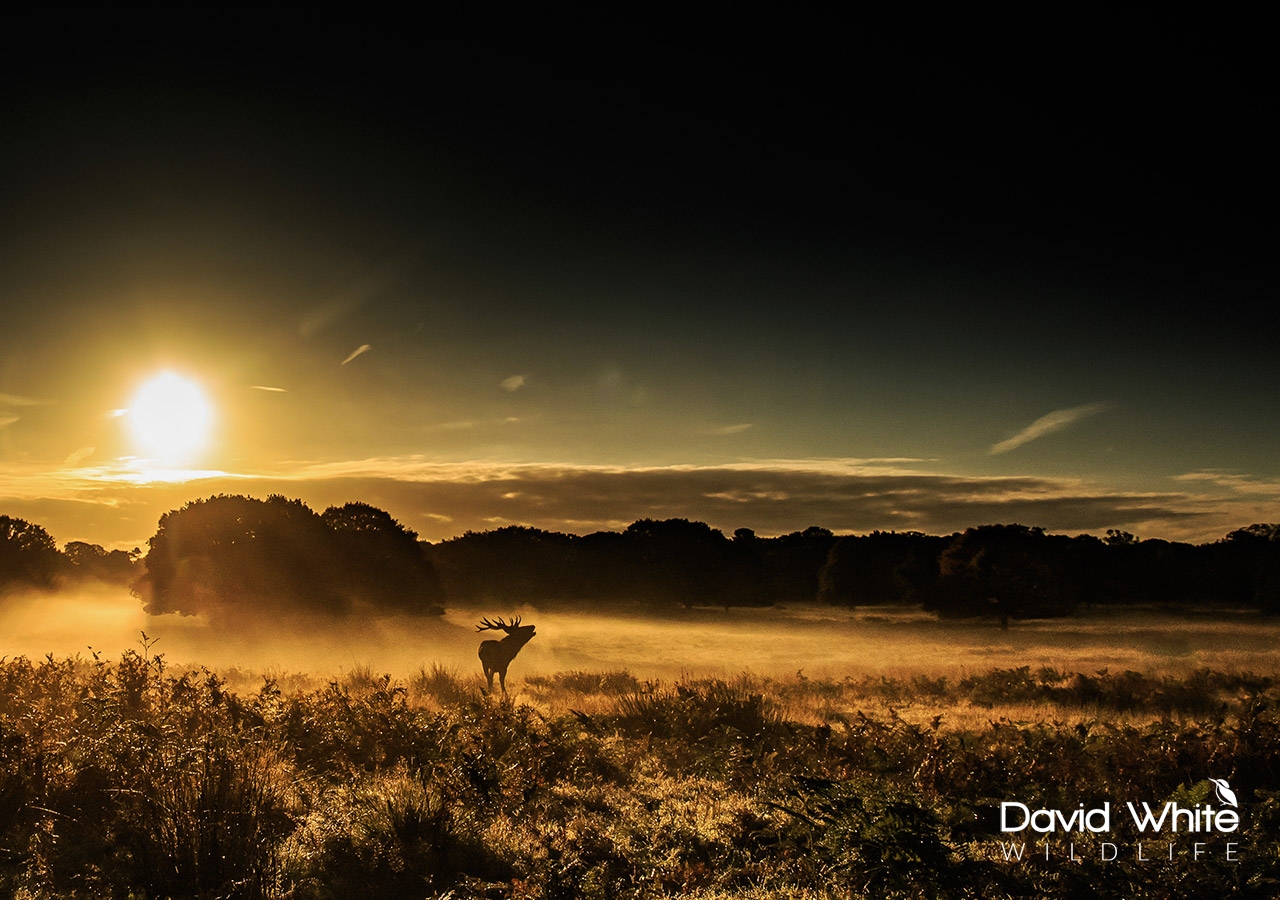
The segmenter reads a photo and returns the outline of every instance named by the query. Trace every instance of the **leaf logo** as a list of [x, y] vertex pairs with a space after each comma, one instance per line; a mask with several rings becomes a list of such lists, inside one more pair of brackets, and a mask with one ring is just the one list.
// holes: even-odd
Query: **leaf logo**
[[1237, 797], [1225, 779], [1211, 778], [1209, 779], [1216, 787], [1216, 793], [1218, 798], [1224, 805], [1228, 805], [1232, 807], [1238, 807]]

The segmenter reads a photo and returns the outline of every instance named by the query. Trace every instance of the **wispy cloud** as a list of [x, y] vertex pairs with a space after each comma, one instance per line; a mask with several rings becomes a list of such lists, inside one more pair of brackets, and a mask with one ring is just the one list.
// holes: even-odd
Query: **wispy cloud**
[[340, 365], [344, 366], [351, 362], [358, 357], [372, 349], [371, 344], [362, 344], [350, 353], [340, 364]]
[[275, 386], [259, 385], [253, 385], [249, 387], [253, 390], [268, 392], [284, 393], [288, 392], [287, 389]]
[[50, 399], [38, 398], [14, 394], [0, 393], [0, 405], [15, 407], [24, 407], [50, 405], [56, 402]]
[[1063, 430], [1110, 407], [1109, 403], [1097, 402], [1054, 411], [1042, 416], [1013, 436], [992, 446], [989, 452], [994, 455], [1002, 454], [1015, 449], [1044, 436]]
[[712, 436], [730, 436], [740, 434], [752, 428], [753, 423], [741, 423], [717, 427], [710, 429], [705, 433]]
[[524, 386], [526, 382], [526, 376], [522, 374], [517, 374], [509, 377], [501, 381], [500, 385], [502, 389], [508, 392], [515, 392]]
[[1269, 478], [1261, 478], [1251, 475], [1215, 469], [1206, 469], [1175, 476], [1175, 480], [1188, 483], [1201, 483], [1227, 489], [1235, 493], [1266, 496], [1280, 496], [1280, 480]]
[[0, 427], [5, 427], [19, 421], [19, 417], [15, 416], [9, 416], [7, 417], [0, 417]]
[[458, 420], [446, 422], [440, 422], [425, 426], [423, 430], [428, 431], [462, 431], [500, 426], [504, 426], [516, 424], [522, 421], [520, 417], [513, 416], [484, 419]]
[[77, 466], [95, 452], [95, 448], [91, 446], [85, 446], [78, 449], [69, 455], [64, 462], [64, 466], [71, 467]]

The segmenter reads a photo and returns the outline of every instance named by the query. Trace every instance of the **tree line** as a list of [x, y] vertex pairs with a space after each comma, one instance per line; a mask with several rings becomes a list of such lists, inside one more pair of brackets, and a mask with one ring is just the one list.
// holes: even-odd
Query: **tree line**
[[1198, 545], [1155, 539], [1140, 540], [1125, 531], [1109, 530], [1104, 538], [1086, 534], [1070, 537], [1019, 524], [982, 525], [946, 536], [887, 531], [839, 536], [820, 526], [776, 537], [760, 537], [742, 528], [729, 537], [701, 522], [645, 519], [622, 531], [577, 536], [515, 526], [460, 536], [427, 549], [452, 598], [474, 601], [510, 598], [591, 602], [644, 601], [662, 604], [743, 606], [815, 601], [836, 606], [911, 605], [948, 617], [990, 616], [999, 619], [1061, 616], [1095, 605], [1217, 606], [1280, 613], [1280, 524], [1256, 524], [1233, 531], [1220, 540]]
[[753, 606], [814, 601], [837, 606], [910, 605], [947, 617], [988, 616], [999, 620], [1066, 615], [1093, 605], [1150, 604], [1252, 609], [1280, 614], [1280, 524], [1256, 524], [1233, 531], [1219, 540], [1197, 545], [1154, 539], [1141, 540], [1124, 531], [1066, 536], [1019, 524], [982, 525], [946, 536], [886, 531], [840, 536], [820, 527], [769, 538], [741, 528], [730, 536], [698, 521], [640, 519], [623, 530], [576, 535], [514, 525], [429, 544], [381, 509], [357, 501], [315, 512], [301, 501], [274, 494], [263, 500], [238, 495], [219, 495], [191, 502], [161, 517], [144, 555], [73, 542], [60, 551], [43, 527], [0, 515], [0, 586], [54, 587], [68, 579], [92, 578], [129, 584], [149, 613], [203, 614], [213, 619], [232, 619], [247, 612], [343, 615], [404, 613], [441, 614], [446, 603], [685, 607], [698, 605]]
[[108, 583], [129, 584], [137, 577], [137, 561], [141, 555], [140, 549], [108, 551], [100, 545], [77, 541], [69, 542], [60, 550], [51, 535], [41, 526], [16, 517], [0, 515], [0, 591], [16, 588], [51, 588], [70, 581], [100, 581]]

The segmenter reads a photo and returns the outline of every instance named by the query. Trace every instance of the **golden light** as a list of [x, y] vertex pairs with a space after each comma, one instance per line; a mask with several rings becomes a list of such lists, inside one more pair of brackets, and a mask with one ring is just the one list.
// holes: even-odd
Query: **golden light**
[[148, 457], [164, 465], [174, 465], [187, 462], [207, 445], [215, 413], [204, 392], [196, 382], [172, 372], [166, 371], [149, 379], [140, 386], [127, 411], [127, 417], [132, 435], [140, 450]]

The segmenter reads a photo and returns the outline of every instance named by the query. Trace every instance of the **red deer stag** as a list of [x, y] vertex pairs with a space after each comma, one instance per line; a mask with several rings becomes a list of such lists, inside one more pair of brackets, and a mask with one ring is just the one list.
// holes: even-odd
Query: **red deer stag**
[[535, 625], [520, 626], [521, 618], [517, 615], [509, 625], [500, 616], [495, 624], [485, 617], [477, 628], [477, 632], [488, 630], [502, 630], [508, 635], [500, 640], [485, 640], [480, 644], [479, 655], [488, 684], [488, 692], [492, 693], [492, 682], [495, 671], [499, 677], [501, 689], [505, 695], [505, 678], [509, 664], [527, 642], [535, 636]]

